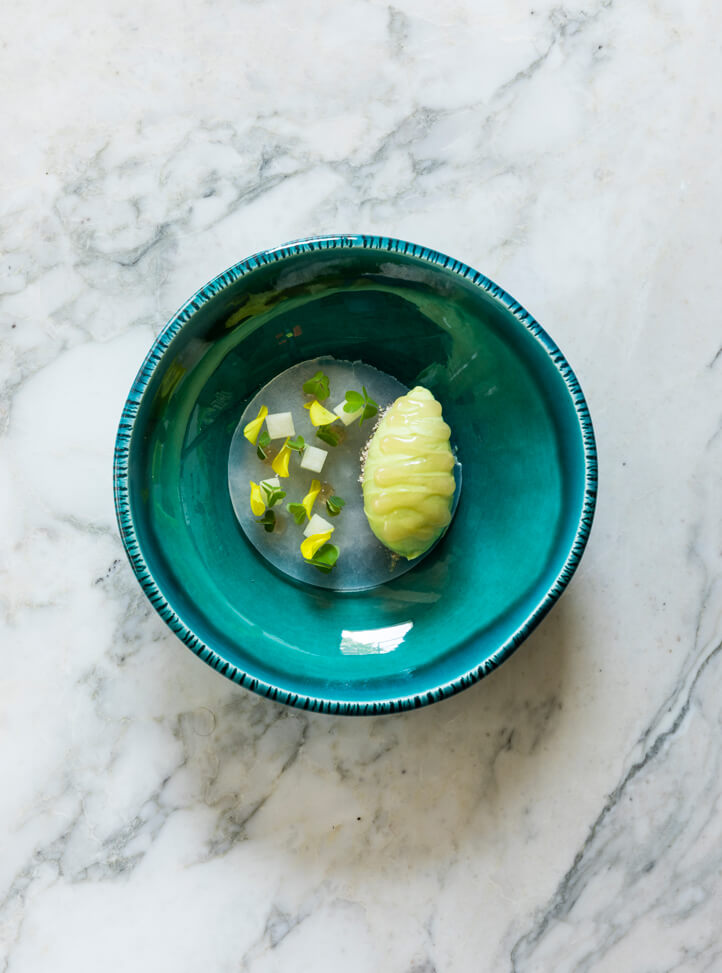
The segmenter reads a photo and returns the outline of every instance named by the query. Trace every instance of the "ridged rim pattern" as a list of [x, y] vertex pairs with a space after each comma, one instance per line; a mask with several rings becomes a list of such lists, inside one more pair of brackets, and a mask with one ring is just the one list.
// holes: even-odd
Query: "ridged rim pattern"
[[[121, 416], [114, 450], [114, 491], [116, 514], [122, 540], [133, 571], [150, 602], [172, 631], [201, 659], [221, 674], [245, 688], [270, 699], [309, 711], [338, 715], [380, 715], [419, 708], [453, 695], [482, 679], [507, 659], [536, 627], [562, 594], [578, 566], [591, 530], [597, 494], [597, 454], [592, 422], [584, 395], [572, 369], [555, 343], [528, 311], [493, 281], [464, 263], [432, 249], [393, 238], [367, 235], [330, 235], [293, 241], [280, 247], [254, 254], [223, 272], [203, 287], [173, 316], [154, 342], [133, 383]], [[450, 270], [479, 287], [509, 310], [545, 349], [564, 381], [573, 401], [582, 436], [585, 465], [585, 486], [582, 512], [575, 536], [565, 563], [544, 597], [520, 627], [488, 659], [452, 680], [418, 694], [365, 702], [352, 702], [304, 695], [263, 681], [235, 667], [197, 637], [170, 605], [151, 574], [138, 543], [130, 507], [128, 467], [131, 436], [143, 395], [160, 360], [173, 339], [196, 311], [221, 291], [257, 268], [305, 252], [328, 249], [360, 249], [399, 252]]]

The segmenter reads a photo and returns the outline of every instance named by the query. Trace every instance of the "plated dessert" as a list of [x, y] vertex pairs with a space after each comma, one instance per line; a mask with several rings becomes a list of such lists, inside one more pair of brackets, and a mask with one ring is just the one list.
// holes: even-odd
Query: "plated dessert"
[[449, 526], [459, 494], [462, 471], [450, 444], [451, 431], [442, 416], [442, 407], [429, 390], [419, 385], [409, 390], [391, 376], [361, 362], [340, 361], [329, 357], [302, 362], [276, 376], [249, 402], [236, 428], [229, 454], [228, 481], [234, 511], [249, 541], [276, 569], [297, 580], [341, 591], [363, 590], [382, 584], [408, 571], [435, 546]]
[[[584, 396], [565, 356], [528, 310], [480, 271], [419, 243], [353, 234], [306, 239], [257, 253], [231, 266], [193, 294], [163, 330], [144, 359], [123, 408], [115, 448], [114, 488], [119, 527], [130, 564], [152, 607], [194, 655], [225, 677], [265, 697], [310, 711], [370, 715], [419, 708], [464, 689], [494, 670], [514, 652], [563, 593], [582, 556], [591, 526], [597, 487], [594, 435]], [[448, 446], [464, 461], [463, 493], [458, 462], [448, 471]], [[454, 494], [449, 504], [447, 472], [453, 472]]]

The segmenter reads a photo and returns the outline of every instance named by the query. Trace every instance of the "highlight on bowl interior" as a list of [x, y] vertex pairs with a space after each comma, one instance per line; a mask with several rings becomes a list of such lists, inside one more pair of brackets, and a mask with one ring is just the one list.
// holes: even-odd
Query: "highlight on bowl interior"
[[335, 590], [361, 590], [374, 587], [410, 570], [436, 545], [450, 524], [457, 503], [461, 481], [461, 467], [452, 448], [450, 426], [444, 421], [441, 403], [421, 384], [409, 389], [389, 375], [365, 363], [323, 357], [297, 364], [276, 376], [250, 400], [236, 428], [229, 453], [228, 483], [235, 514], [251, 544], [278, 570], [295, 579]]

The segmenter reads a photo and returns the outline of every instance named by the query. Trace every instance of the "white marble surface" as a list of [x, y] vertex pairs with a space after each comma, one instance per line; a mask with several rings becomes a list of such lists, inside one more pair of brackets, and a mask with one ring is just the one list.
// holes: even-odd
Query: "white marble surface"
[[[225, 0], [8, 3], [0, 8], [0, 83], [3, 94], [0, 212], [0, 648], [0, 970], [10, 973], [125, 971], [476, 973], [722, 971], [722, 583], [721, 576], [722, 328], [719, 307], [722, 11], [712, 0], [503, 0], [397, 0]], [[601, 451], [598, 517], [582, 568], [554, 613], [507, 665], [474, 689], [425, 711], [382, 719], [330, 719], [281, 708], [233, 687], [192, 657], [149, 609], [125, 561], [114, 523], [110, 476], [113, 436], [124, 395], [154, 334], [197, 285], [255, 249], [331, 229], [387, 233], [438, 247], [484, 270], [528, 306], [565, 350], [588, 395]]]

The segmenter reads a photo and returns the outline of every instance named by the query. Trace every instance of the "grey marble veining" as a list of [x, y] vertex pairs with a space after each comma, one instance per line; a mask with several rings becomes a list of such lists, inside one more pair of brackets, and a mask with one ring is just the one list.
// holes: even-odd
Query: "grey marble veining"
[[[269, 973], [343, 968], [346, 973], [498, 973], [698, 973], [722, 970], [722, 776], [720, 769], [722, 674], [722, 328], [719, 321], [721, 12], [701, 0], [474, 3], [268, 0], [83, 4], [51, 1], [0, 10], [4, 149], [0, 163], [0, 733], [0, 970], [15, 973], [153, 970]], [[529, 642], [493, 676], [454, 699], [413, 714], [364, 720], [331, 719], [288, 710], [234, 688], [200, 663], [172, 637], [145, 601], [126, 563], [114, 524], [110, 478], [113, 436], [125, 393], [155, 333], [196, 287], [248, 253], [304, 235], [332, 231], [380, 232], [435, 246], [480, 268], [528, 306], [562, 346], [587, 392], [600, 447], [600, 500], [589, 550], [567, 594]]]

